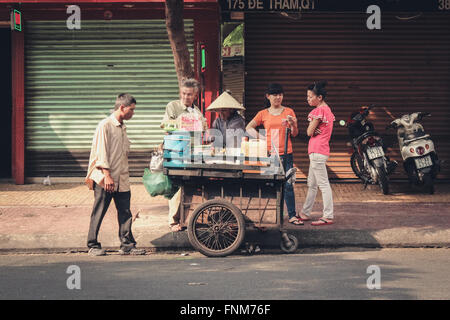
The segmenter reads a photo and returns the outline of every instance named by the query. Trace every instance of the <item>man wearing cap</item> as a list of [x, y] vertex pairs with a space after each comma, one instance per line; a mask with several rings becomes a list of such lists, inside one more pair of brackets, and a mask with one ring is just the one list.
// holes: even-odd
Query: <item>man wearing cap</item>
[[[242, 116], [237, 111], [246, 109], [236, 101], [228, 92], [223, 92], [207, 109], [207, 111], [214, 111], [218, 113], [218, 117], [214, 120], [211, 129], [219, 130], [215, 132], [210, 130], [214, 143], [216, 147], [240, 148], [242, 139], [245, 133], [245, 122]], [[218, 139], [217, 134], [220, 134], [222, 139]]]

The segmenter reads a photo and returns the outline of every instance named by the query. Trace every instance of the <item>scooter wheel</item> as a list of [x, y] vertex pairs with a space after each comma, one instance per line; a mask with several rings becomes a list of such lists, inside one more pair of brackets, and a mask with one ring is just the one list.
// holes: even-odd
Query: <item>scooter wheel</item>
[[380, 187], [381, 188], [384, 195], [390, 194], [389, 193], [389, 183], [388, 178], [386, 172], [383, 167], [377, 167], [376, 170], [378, 175], [378, 179]]
[[358, 153], [354, 152], [351, 157], [350, 162], [352, 170], [357, 177], [362, 180], [363, 183], [367, 183], [369, 181], [369, 177], [367, 173], [364, 168], [363, 161], [361, 157]]

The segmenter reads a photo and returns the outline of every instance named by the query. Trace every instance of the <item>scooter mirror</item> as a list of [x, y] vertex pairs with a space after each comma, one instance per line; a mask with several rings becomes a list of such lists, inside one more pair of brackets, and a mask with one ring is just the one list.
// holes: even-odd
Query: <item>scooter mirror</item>
[[420, 112], [418, 118], [419, 121], [423, 119], [423, 117], [430, 116], [432, 115], [428, 112]]
[[389, 128], [393, 128], [393, 129], [397, 127], [397, 124], [394, 122], [390, 123], [390, 124], [386, 126], [386, 130], [391, 129]]
[[[357, 121], [358, 121], [358, 122], [363, 120], [365, 115], [363, 117], [363, 114], [359, 114], [355, 115], [352, 119], [352, 120]], [[366, 113], [366, 111], [363, 112]]]

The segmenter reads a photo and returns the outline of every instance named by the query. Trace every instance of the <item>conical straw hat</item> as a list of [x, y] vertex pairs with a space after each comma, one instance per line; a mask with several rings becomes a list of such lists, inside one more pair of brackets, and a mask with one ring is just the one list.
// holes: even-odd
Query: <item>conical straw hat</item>
[[218, 109], [232, 109], [245, 110], [245, 108], [234, 98], [228, 93], [227, 92], [223, 92], [214, 102], [210, 104], [208, 108], [205, 110], [210, 111], [214, 111]]

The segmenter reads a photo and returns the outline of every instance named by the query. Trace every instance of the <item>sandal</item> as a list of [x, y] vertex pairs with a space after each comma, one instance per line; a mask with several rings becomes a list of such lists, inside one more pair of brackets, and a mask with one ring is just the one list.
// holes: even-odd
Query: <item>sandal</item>
[[293, 217], [288, 220], [289, 223], [296, 225], [304, 225], [304, 223], [296, 216]]
[[320, 219], [311, 223], [311, 225], [315, 226], [328, 225], [335, 223], [332, 221], [334, 220], [323, 219], [325, 218], [320, 218]]
[[170, 227], [172, 232], [177, 232], [182, 231], [182, 228], [180, 224], [174, 224], [176, 225], [171, 225]]
[[[310, 217], [306, 218], [301, 218], [301, 216], [300, 215], [296, 215], [296, 218], [301, 221], [303, 222], [304, 221], [309, 221], [312, 219]], [[306, 216], [305, 214], [304, 216]]]

